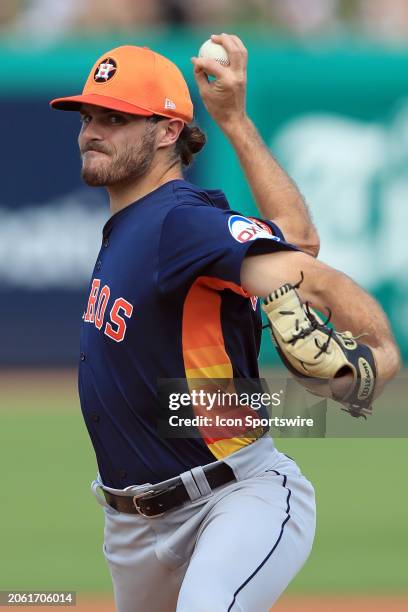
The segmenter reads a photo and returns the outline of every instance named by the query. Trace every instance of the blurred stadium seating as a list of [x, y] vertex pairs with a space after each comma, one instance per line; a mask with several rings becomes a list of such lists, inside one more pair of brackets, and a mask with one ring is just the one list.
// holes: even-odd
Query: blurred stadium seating
[[[249, 111], [268, 143], [300, 185], [309, 203], [322, 238], [322, 258], [347, 272], [380, 299], [393, 322], [405, 359], [408, 355], [408, 313], [407, 254], [405, 246], [406, 207], [403, 203], [408, 195], [408, 83], [406, 79], [408, 52], [404, 44], [408, 27], [408, 1], [400, 0], [163, 0], [3, 0], [0, 5], [0, 50], [2, 54], [3, 76], [0, 91], [0, 110], [8, 119], [2, 129], [7, 152], [0, 196], [0, 313], [7, 317], [0, 354], [0, 365], [71, 364], [76, 360], [79, 321], [82, 313], [85, 288], [99, 244], [100, 230], [108, 215], [104, 192], [85, 188], [78, 179], [79, 163], [75, 142], [78, 127], [77, 116], [57, 116], [48, 110], [48, 98], [80, 90], [90, 66], [103, 50], [127, 42], [151, 46], [175, 60], [188, 78], [196, 105], [196, 118], [208, 133], [208, 145], [189, 175], [191, 179], [225, 190], [233, 207], [244, 212], [256, 211], [232, 151], [204, 110], [193, 81], [189, 59], [212, 31], [228, 30], [240, 33], [250, 51], [248, 101]], [[263, 363], [273, 363], [272, 349], [264, 347]], [[219, 172], [220, 156], [229, 172]]]
[[0, 26], [4, 32], [52, 40], [80, 32], [104, 32], [113, 31], [127, 33], [149, 27], [163, 28], [184, 25], [195, 27], [211, 26], [228, 27], [242, 25], [265, 28], [270, 27], [298, 36], [335, 35], [354, 32], [389, 41], [404, 41], [408, 31], [408, 5], [406, 0], [205, 0], [123, 0], [53, 0], [2, 0], [0, 7]]

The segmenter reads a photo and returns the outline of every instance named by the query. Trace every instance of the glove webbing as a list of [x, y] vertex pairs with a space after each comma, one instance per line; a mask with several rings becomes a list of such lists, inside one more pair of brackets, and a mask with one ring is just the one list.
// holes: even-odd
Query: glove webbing
[[[370, 408], [374, 391], [377, 372], [374, 357], [370, 348], [363, 344], [358, 344], [353, 336], [347, 332], [336, 332], [334, 328], [326, 328], [331, 318], [331, 310], [327, 307], [328, 315], [324, 323], [317, 319], [310, 309], [309, 302], [305, 302], [304, 312], [311, 325], [299, 329], [299, 321], [295, 320], [295, 329], [297, 333], [294, 333], [289, 343], [294, 345], [299, 339], [304, 339], [316, 329], [324, 328], [327, 335], [327, 341], [320, 345], [316, 338], [315, 341], [318, 351], [314, 357], [316, 359], [323, 353], [327, 351], [332, 340], [338, 343], [346, 355], [348, 360], [351, 364], [349, 368], [345, 368], [337, 373], [336, 377], [344, 375], [347, 370], [352, 372], [354, 379], [354, 383], [348, 394], [344, 397], [335, 399], [348, 406], [341, 409], [356, 418], [361, 417], [366, 419], [366, 415], [371, 413]], [[301, 279], [294, 285], [287, 283], [275, 290], [264, 299], [265, 304], [284, 295], [293, 289], [297, 289], [303, 281], [304, 275], [301, 271]], [[287, 368], [297, 377], [304, 377], [288, 361], [275, 340], [276, 347]], [[278, 313], [283, 316], [288, 315], [294, 315], [293, 311], [282, 310]], [[274, 339], [272, 324], [268, 321], [262, 328], [270, 327]]]

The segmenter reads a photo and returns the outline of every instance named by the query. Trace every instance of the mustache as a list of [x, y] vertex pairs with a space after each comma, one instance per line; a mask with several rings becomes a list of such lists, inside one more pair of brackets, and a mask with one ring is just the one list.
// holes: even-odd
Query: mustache
[[85, 145], [81, 150], [81, 154], [83, 155], [85, 153], [89, 151], [94, 151], [109, 154], [111, 153], [111, 150], [102, 144], [97, 141], [91, 141]]

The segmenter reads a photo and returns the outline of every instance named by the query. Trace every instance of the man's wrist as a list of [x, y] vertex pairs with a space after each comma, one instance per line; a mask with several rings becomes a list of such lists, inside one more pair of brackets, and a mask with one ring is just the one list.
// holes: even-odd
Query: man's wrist
[[253, 124], [247, 114], [242, 114], [244, 115], [235, 116], [228, 119], [227, 121], [219, 123], [219, 126], [227, 138], [232, 142], [243, 135], [247, 130], [252, 128]]

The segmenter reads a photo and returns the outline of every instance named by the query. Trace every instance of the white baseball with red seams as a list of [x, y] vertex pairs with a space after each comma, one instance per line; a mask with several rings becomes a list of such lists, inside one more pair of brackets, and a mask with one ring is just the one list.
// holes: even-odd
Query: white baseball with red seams
[[198, 53], [198, 57], [204, 58], [213, 59], [225, 66], [229, 66], [230, 63], [228, 54], [222, 45], [214, 42], [210, 39], [207, 39], [200, 48]]

